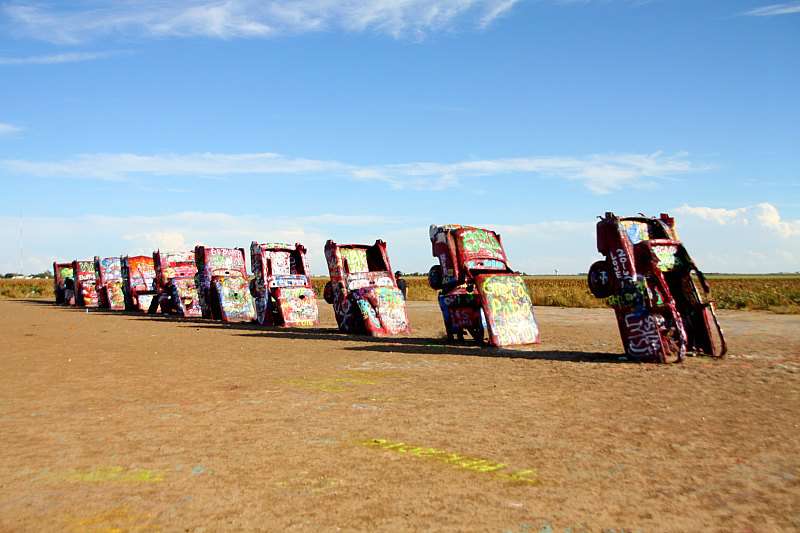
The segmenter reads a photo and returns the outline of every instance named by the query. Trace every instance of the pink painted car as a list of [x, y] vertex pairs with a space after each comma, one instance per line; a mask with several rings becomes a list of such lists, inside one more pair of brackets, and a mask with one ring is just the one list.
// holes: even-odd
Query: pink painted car
[[197, 270], [193, 251], [179, 252], [162, 252], [158, 250], [153, 255], [156, 277], [156, 287], [157, 295], [147, 312], [155, 313], [159, 305], [162, 313], [178, 315], [184, 317], [198, 317], [202, 315], [195, 278]]
[[54, 282], [54, 291], [56, 304], [60, 304], [75, 305], [73, 263], [63, 263], [53, 262]]
[[157, 292], [155, 286], [156, 273], [153, 256], [122, 256], [121, 261], [121, 269], [126, 310], [147, 312]]
[[244, 248], [220, 248], [201, 246], [195, 246], [195, 260], [197, 268], [197, 284], [202, 311], [204, 317], [229, 322], [253, 321], [256, 317], [255, 307], [250, 292], [249, 279], [247, 274]]
[[75, 287], [75, 297], [76, 305], [87, 307], [98, 307], [98, 300], [96, 288], [97, 281], [94, 260], [76, 260], [72, 262], [73, 267]]
[[432, 255], [439, 260], [439, 264], [432, 267], [429, 273], [429, 283], [432, 288], [440, 291], [438, 298], [444, 319], [448, 340], [463, 339], [465, 332], [469, 332], [478, 343], [483, 343], [484, 330], [488, 329], [489, 343], [494, 346], [503, 346], [539, 343], [539, 330], [534, 316], [533, 305], [523, 278], [511, 269], [500, 235], [491, 230], [469, 226], [454, 225], [432, 226], [429, 234], [432, 244]]
[[347, 244], [342, 246], [329, 239], [325, 246], [325, 254], [329, 269], [331, 281], [326, 284], [324, 291], [324, 299], [333, 306], [338, 326], [341, 331], [376, 336], [387, 336], [411, 332], [403, 294], [399, 289], [389, 261], [385, 241], [377, 240], [374, 245]]
[[310, 270], [306, 258], [306, 248], [300, 244], [291, 245], [282, 243], [258, 243], [254, 241], [251, 245], [251, 267], [254, 278], [251, 282], [251, 291], [255, 304], [258, 324], [288, 327], [313, 327], [319, 323], [317, 301], [311, 282]]
[[98, 303], [99, 307], [114, 310], [125, 310], [125, 299], [123, 287], [123, 281], [121, 269], [121, 261], [119, 257], [111, 257], [103, 258], [95, 257], [95, 270], [97, 274], [96, 290], [98, 297]]
[[626, 354], [633, 359], [663, 363], [680, 362], [688, 352], [704, 354], [721, 358], [727, 351], [724, 335], [717, 318], [713, 301], [709, 299], [710, 288], [703, 274], [697, 267], [678, 237], [674, 219], [664, 213], [657, 218], [643, 217], [619, 217], [609, 212], [597, 223], [597, 249], [606, 258], [591, 265], [588, 277], [589, 288], [596, 297], [606, 299], [614, 307]]

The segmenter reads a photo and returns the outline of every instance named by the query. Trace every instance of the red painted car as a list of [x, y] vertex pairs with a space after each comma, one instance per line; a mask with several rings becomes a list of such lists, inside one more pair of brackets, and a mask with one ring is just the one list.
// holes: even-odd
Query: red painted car
[[160, 305], [162, 313], [178, 315], [184, 317], [198, 317], [202, 315], [195, 278], [197, 273], [194, 251], [178, 252], [163, 252], [159, 250], [153, 253], [154, 266], [156, 273], [156, 288], [157, 294], [148, 312], [153, 314]]
[[63, 263], [53, 262], [54, 282], [54, 291], [56, 304], [62, 304], [75, 305], [74, 286], [74, 276], [72, 263]]
[[95, 257], [95, 270], [97, 274], [96, 290], [98, 297], [98, 303], [99, 307], [115, 310], [125, 310], [125, 299], [123, 287], [123, 281], [121, 269], [121, 261], [119, 257], [111, 257], [103, 258]]
[[147, 312], [157, 292], [155, 288], [155, 281], [156, 275], [153, 256], [122, 256], [121, 261], [121, 269], [126, 309]]
[[76, 305], [88, 307], [98, 307], [98, 300], [96, 288], [97, 281], [94, 260], [76, 260], [72, 262], [73, 267], [75, 287], [75, 297]]
[[386, 336], [411, 332], [404, 299], [391, 268], [384, 241], [378, 239], [373, 246], [356, 244], [340, 245], [329, 239], [325, 246], [325, 254], [328, 265], [331, 281], [326, 284], [324, 294], [325, 301], [333, 305], [338, 326], [341, 331], [376, 336]]
[[456, 337], [461, 341], [468, 331], [478, 343], [483, 343], [484, 329], [488, 329], [489, 343], [495, 346], [517, 345], [538, 343], [540, 339], [538, 326], [534, 316], [533, 305], [522, 277], [510, 268], [500, 235], [491, 230], [469, 226], [453, 225], [433, 226], [429, 229], [433, 256], [439, 260], [439, 264], [432, 267], [429, 273], [429, 283], [432, 288], [440, 291], [438, 298], [443, 315], [448, 339], [452, 341]]
[[251, 267], [254, 278], [251, 282], [251, 292], [254, 299], [258, 324], [288, 327], [313, 327], [319, 323], [318, 310], [316, 298], [311, 282], [311, 276], [306, 257], [306, 248], [300, 244], [291, 245], [282, 243], [258, 243], [254, 241], [251, 245]]
[[249, 281], [246, 268], [244, 248], [220, 248], [201, 246], [195, 246], [195, 258], [197, 269], [197, 286], [204, 317], [229, 322], [253, 321], [256, 317], [255, 308], [250, 292]]
[[607, 298], [615, 310], [619, 328], [626, 354], [633, 359], [663, 363], [680, 362], [688, 351], [720, 358], [727, 351], [724, 335], [717, 318], [714, 303], [709, 298], [710, 289], [704, 275], [697, 267], [677, 235], [674, 218], [662, 213], [659, 218], [641, 217], [619, 217], [609, 212], [597, 223], [597, 249], [606, 258], [591, 265], [588, 277], [589, 288], [597, 298]]

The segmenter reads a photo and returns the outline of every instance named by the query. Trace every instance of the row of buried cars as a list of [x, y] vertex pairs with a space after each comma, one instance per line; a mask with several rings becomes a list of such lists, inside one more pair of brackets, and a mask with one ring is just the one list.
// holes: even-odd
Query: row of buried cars
[[[253, 321], [263, 325], [283, 327], [314, 327], [319, 323], [317, 302], [303, 244], [251, 243], [250, 251], [252, 277], [247, 273], [244, 249], [197, 246], [190, 252], [154, 252], [152, 256], [121, 256], [54, 264], [56, 303], [214, 319], [226, 322]], [[689, 353], [723, 357], [726, 347], [706, 278], [696, 266], [676, 234], [674, 219], [664, 214], [659, 217], [620, 217], [608, 212], [597, 224], [597, 247], [606, 258], [591, 265], [588, 277], [589, 290], [614, 308], [626, 354], [634, 359], [664, 363], [680, 361]], [[438, 260], [427, 275], [430, 286], [437, 291], [448, 340], [462, 342], [467, 334], [480, 344], [507, 346], [539, 343], [540, 337], [532, 302], [523, 277], [511, 268], [499, 234], [489, 229], [457, 225], [432, 226], [429, 230], [433, 256]], [[330, 277], [323, 290], [324, 301], [332, 305], [340, 331], [375, 336], [390, 336], [411, 332], [404, 296], [393, 273], [384, 240], [372, 244], [339, 244], [329, 239], [324, 249]]]

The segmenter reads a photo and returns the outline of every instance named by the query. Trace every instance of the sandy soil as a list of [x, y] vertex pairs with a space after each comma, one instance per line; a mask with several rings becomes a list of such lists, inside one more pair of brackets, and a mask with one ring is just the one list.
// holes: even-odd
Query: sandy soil
[[544, 344], [531, 350], [496, 351], [444, 346], [438, 309], [431, 303], [410, 303], [410, 316], [416, 332], [408, 338], [383, 340], [349, 337], [336, 332], [330, 307], [321, 302], [323, 325], [314, 331], [285, 331], [54, 307], [42, 301], [0, 301], [2, 340], [0, 354], [0, 531], [436, 530], [513, 532], [648, 531], [798, 531], [800, 525], [800, 317], [751, 312], [721, 312], [732, 354], [723, 361], [692, 357], [682, 365], [660, 366], [620, 362], [620, 342], [610, 310], [537, 308]]

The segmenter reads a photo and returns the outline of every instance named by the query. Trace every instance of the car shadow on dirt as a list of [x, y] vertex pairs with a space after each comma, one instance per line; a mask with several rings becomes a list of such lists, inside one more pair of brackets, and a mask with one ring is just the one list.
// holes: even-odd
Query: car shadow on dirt
[[373, 337], [341, 333], [336, 328], [300, 329], [291, 329], [258, 327], [256, 332], [248, 333], [242, 332], [235, 335], [244, 337], [306, 340], [341, 341], [367, 344], [360, 346], [346, 346], [343, 350], [371, 352], [400, 353], [415, 355], [440, 355], [547, 360], [599, 363], [636, 363], [618, 354], [612, 353], [554, 350], [544, 350], [500, 348], [488, 346], [479, 346], [473, 343], [447, 344], [443, 338], [419, 337]]

